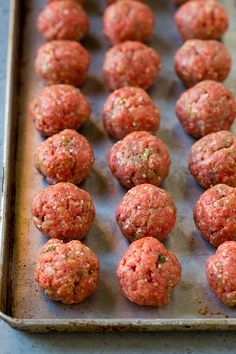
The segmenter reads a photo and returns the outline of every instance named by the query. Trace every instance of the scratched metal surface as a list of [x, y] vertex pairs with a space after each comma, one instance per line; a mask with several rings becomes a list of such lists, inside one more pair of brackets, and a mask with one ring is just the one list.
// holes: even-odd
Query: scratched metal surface
[[[180, 328], [177, 323], [188, 324], [189, 329], [194, 321], [206, 328], [214, 325], [214, 321], [207, 326], [206, 321], [214, 319], [219, 323], [227, 325], [231, 319], [235, 319], [235, 311], [221, 304], [210, 290], [206, 282], [204, 267], [207, 256], [213, 253], [214, 249], [199, 235], [194, 226], [192, 218], [192, 208], [203, 190], [194, 182], [187, 169], [187, 160], [189, 151], [194, 140], [185, 134], [175, 116], [175, 103], [184, 88], [173, 72], [173, 55], [181, 43], [175, 28], [173, 20], [175, 9], [168, 0], [148, 1], [157, 17], [157, 24], [153, 38], [150, 43], [161, 55], [163, 66], [160, 76], [149, 93], [161, 110], [161, 127], [157, 135], [168, 145], [172, 162], [170, 173], [162, 187], [170, 192], [174, 199], [178, 212], [176, 226], [164, 242], [165, 246], [174, 252], [180, 260], [182, 267], [182, 280], [174, 291], [170, 304], [163, 309], [141, 307], [129, 302], [121, 295], [115, 273], [117, 264], [130, 243], [121, 234], [116, 224], [114, 216], [116, 207], [126, 191], [112, 176], [107, 167], [106, 155], [113, 142], [105, 133], [101, 121], [101, 111], [108, 93], [102, 83], [101, 70], [104, 54], [109, 47], [102, 35], [102, 25], [101, 18], [105, 5], [104, 1], [89, 0], [86, 6], [91, 22], [90, 34], [84, 42], [85, 47], [91, 52], [92, 62], [88, 79], [82, 91], [90, 100], [92, 107], [91, 118], [80, 132], [85, 135], [92, 144], [95, 154], [95, 164], [89, 176], [80, 186], [92, 194], [97, 213], [95, 222], [89, 234], [84, 241], [98, 256], [101, 262], [101, 279], [99, 288], [94, 295], [81, 304], [73, 306], [65, 306], [47, 299], [39, 289], [33, 277], [33, 270], [38, 252], [47, 239], [38, 232], [32, 222], [30, 212], [31, 201], [34, 194], [48, 185], [36, 171], [33, 162], [34, 151], [43, 139], [36, 131], [28, 115], [27, 109], [32, 98], [38, 94], [45, 84], [35, 76], [34, 61], [37, 51], [43, 40], [36, 30], [37, 15], [44, 4], [43, 0], [37, 1], [29, 0], [24, 2], [23, 15], [19, 29], [22, 33], [19, 67], [19, 84], [17, 88], [17, 130], [16, 137], [17, 145], [15, 161], [16, 174], [15, 179], [16, 195], [14, 209], [14, 226], [10, 272], [10, 295], [8, 299], [7, 314], [17, 319], [38, 320], [97, 320], [116, 321], [120, 323], [125, 319], [128, 330], [137, 319], [143, 324], [147, 321], [157, 323], [160, 330], [162, 321], [176, 322], [175, 328]], [[236, 54], [236, 25], [235, 20], [236, 10], [235, 1], [223, 1], [228, 10], [231, 19], [230, 28], [223, 40], [231, 52], [235, 64]], [[236, 93], [236, 72], [235, 65], [226, 84]]]

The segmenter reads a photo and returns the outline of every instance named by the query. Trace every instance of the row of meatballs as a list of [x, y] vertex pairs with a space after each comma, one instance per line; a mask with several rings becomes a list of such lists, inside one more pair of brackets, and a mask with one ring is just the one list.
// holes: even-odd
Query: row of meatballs
[[[124, 197], [116, 210], [116, 219], [121, 231], [132, 243], [117, 268], [117, 272], [122, 289], [127, 298], [140, 305], [148, 305], [163, 306], [169, 302], [171, 291], [180, 280], [181, 268], [178, 259], [159, 242], [169, 233], [174, 226], [176, 218], [176, 209], [173, 201], [169, 193], [151, 184], [141, 184], [131, 189]], [[91, 281], [90, 274], [94, 280], [94, 275], [89, 263], [76, 262], [76, 254], [67, 254], [70, 250], [71, 245], [92, 255], [91, 260], [96, 259], [95, 255], [85, 246], [78, 241], [72, 241], [64, 243], [72, 238], [83, 238], [88, 232], [95, 217], [95, 210], [90, 195], [73, 184], [61, 182], [37, 194], [33, 201], [32, 210], [34, 223], [44, 234], [52, 238], [45, 246], [40, 254], [35, 273], [41, 287], [50, 298], [61, 301], [67, 304], [81, 302], [80, 281], [85, 285]], [[202, 195], [196, 204], [194, 210], [194, 217], [195, 223], [205, 238], [215, 246], [220, 245], [215, 256], [209, 257], [207, 264], [207, 273], [210, 285], [215, 289], [220, 298], [229, 306], [235, 306], [235, 280], [234, 276], [236, 241], [224, 242], [235, 238], [235, 229], [236, 192], [234, 188], [222, 184], [211, 188]], [[96, 265], [96, 286], [87, 288], [88, 292], [84, 292], [83, 300], [94, 291], [98, 284], [98, 274], [99, 264], [97, 260]], [[69, 295], [65, 298], [57, 281], [62, 283]], [[62, 255], [58, 258], [59, 265], [54, 263], [54, 256], [58, 257], [57, 253], [62, 248]], [[85, 268], [85, 273], [77, 271]], [[68, 267], [63, 271], [65, 262]], [[77, 287], [74, 292], [75, 282]], [[83, 251], [80, 256], [84, 256]]]
[[[189, 170], [203, 188], [209, 189], [199, 198], [194, 208], [193, 215], [196, 227], [200, 230], [202, 234], [213, 246], [218, 247], [216, 254], [207, 258], [206, 265], [206, 274], [209, 285], [223, 303], [229, 306], [236, 306], [236, 298], [235, 294], [236, 286], [235, 268], [236, 264], [236, 244], [235, 240], [236, 228], [236, 153], [235, 136], [228, 131], [234, 122], [236, 109], [234, 95], [219, 82], [226, 80], [230, 69], [232, 60], [229, 53], [224, 46], [218, 51], [217, 47], [222, 46], [216, 40], [222, 36], [228, 27], [228, 18], [223, 6], [213, 1], [187, 1], [175, 14], [176, 25], [182, 39], [186, 41], [182, 48], [176, 54], [174, 62], [176, 73], [187, 87], [192, 87], [181, 96], [176, 105], [176, 114], [185, 131], [193, 137], [200, 140], [192, 146], [189, 161]], [[201, 60], [205, 58], [205, 63]]]
[[[82, 39], [88, 31], [88, 21], [85, 13], [79, 5], [73, 1], [54, 1], [45, 7], [39, 17], [38, 24], [39, 29], [46, 39], [51, 41], [42, 47], [36, 60], [36, 71], [40, 77], [46, 78], [51, 86], [47, 87], [32, 103], [30, 107], [30, 112], [38, 130], [43, 136], [52, 136], [40, 145], [35, 155], [35, 166], [46, 178], [49, 183], [55, 185], [47, 188], [40, 192], [34, 197], [32, 205], [33, 220], [37, 228], [52, 239], [45, 244], [39, 255], [35, 270], [35, 278], [48, 297], [66, 304], [78, 303], [82, 301], [95, 291], [98, 285], [99, 277], [99, 261], [93, 252], [79, 241], [88, 234], [95, 216], [95, 209], [90, 194], [75, 186], [80, 183], [88, 174], [93, 162], [93, 152], [88, 140], [75, 131], [85, 122], [89, 115], [91, 110], [87, 100], [76, 86], [82, 85], [86, 79], [89, 62], [89, 57], [86, 51], [77, 41]], [[169, 302], [171, 291], [180, 279], [181, 268], [177, 258], [162, 245], [157, 239], [150, 237], [135, 243], [128, 250], [118, 266], [117, 273], [121, 287], [126, 297], [132, 301], [141, 305], [163, 306]], [[153, 132], [159, 127], [159, 111], [145, 92], [140, 88], [136, 93], [134, 87], [134, 100], [138, 98], [141, 110], [145, 108], [145, 101], [150, 107], [149, 123]], [[139, 266], [134, 275], [134, 262], [135, 257]], [[128, 95], [132, 93], [132, 89], [127, 91]], [[133, 282], [132, 289], [128, 285]]]
[[[80, 302], [94, 291], [98, 284], [99, 263], [95, 255], [85, 246], [78, 241], [64, 242], [74, 238], [80, 239], [88, 233], [95, 216], [95, 209], [89, 194], [70, 183], [59, 183], [54, 186], [48, 188], [38, 194], [34, 199], [32, 209], [35, 224], [39, 230], [53, 239], [47, 243], [41, 252], [36, 267], [35, 276], [41, 287], [50, 298], [61, 301], [68, 304]], [[56, 183], [62, 180], [70, 181], [77, 184], [85, 178], [93, 162], [93, 152], [87, 140], [73, 130], [65, 130], [58, 134], [54, 134], [66, 127], [77, 129], [89, 117], [90, 109], [88, 102], [78, 89], [68, 85], [55, 85], [45, 89], [41, 95], [31, 104], [31, 113], [38, 129], [42, 134], [47, 136], [54, 135], [44, 142], [35, 155], [35, 165], [46, 177], [49, 183]], [[123, 291], [130, 300], [140, 304], [163, 306], [168, 302], [172, 288], [178, 283], [180, 276], [180, 265], [176, 257], [166, 250], [157, 240], [149, 238], [133, 247], [133, 251], [127, 253], [118, 267], [117, 274], [120, 280], [121, 287], [126, 288], [128, 292]], [[127, 283], [131, 277], [125, 278], [128, 268], [125, 261], [133, 257], [139, 248], [144, 260], [142, 267], [136, 274], [136, 282], [141, 284], [141, 288], [136, 291], [128, 291]], [[145, 92], [140, 89], [140, 102], [145, 98], [154, 114], [154, 125], [159, 125], [159, 112]], [[147, 288], [142, 285], [149, 267], [157, 267], [154, 283]], [[165, 274], [167, 269], [173, 266], [175, 270], [170, 272], [170, 280]], [[146, 254], [150, 247], [154, 248], [152, 253], [158, 258]], [[61, 277], [61, 271], [65, 272], [65, 276]], [[71, 267], [68, 270], [68, 259]], [[71, 155], [76, 155], [74, 161]], [[73, 276], [75, 282], [70, 282]], [[162, 283], [158, 285], [158, 278]], [[152, 284], [151, 277], [148, 282]], [[79, 254], [80, 260], [76, 261]]]
[[[155, 50], [140, 42], [150, 39], [155, 23], [154, 15], [148, 6], [137, 1], [123, 0], [109, 6], [106, 10], [103, 17], [103, 26], [105, 35], [114, 46], [106, 54], [103, 66], [103, 73], [104, 81], [109, 89], [113, 90], [125, 86], [136, 86], [146, 89], [151, 86], [159, 74], [161, 67], [161, 62], [159, 54]], [[223, 35], [228, 26], [228, 20], [227, 15], [222, 5], [213, 0], [192, 0], [181, 6], [176, 15], [176, 24], [182, 38], [186, 40], [183, 46], [177, 51], [174, 61], [175, 71], [186, 86], [191, 86], [202, 80], [209, 80], [224, 81], [228, 75], [231, 65], [231, 57], [224, 44], [215, 40]], [[43, 45], [39, 51], [36, 61], [36, 70], [39, 76], [51, 83], [62, 83], [71, 84], [78, 87], [83, 84], [86, 78], [89, 66], [90, 58], [88, 53], [82, 45], [75, 41], [83, 38], [88, 30], [88, 20], [81, 6], [71, 1], [63, 1], [51, 2], [43, 11], [39, 17], [38, 25], [39, 29], [50, 42]], [[80, 21], [83, 25], [79, 26]]]
[[[174, 62], [175, 69], [177, 74], [187, 86], [192, 86], [200, 81], [199, 85], [194, 87], [183, 94], [177, 104], [176, 110], [177, 116], [186, 131], [194, 137], [199, 138], [212, 132], [229, 129], [233, 122], [235, 113], [235, 103], [231, 92], [225, 86], [215, 81], [222, 81], [227, 77], [231, 67], [231, 56], [223, 44], [215, 40], [192, 39], [186, 41], [176, 54]], [[104, 113], [105, 128], [111, 136], [120, 139], [133, 130], [144, 130], [155, 132], [159, 126], [159, 112], [157, 107], [155, 109], [145, 93], [137, 90], [122, 88], [136, 86], [146, 89], [154, 82], [161, 68], [159, 53], [139, 42], [129, 40], [114, 46], [107, 53], [104, 61], [103, 70], [104, 81], [111, 90], [119, 90], [109, 97]], [[87, 51], [78, 43], [74, 41], [57, 40], [48, 43], [40, 49], [36, 61], [36, 72], [52, 84], [65, 83], [80, 86], [85, 80], [90, 61]], [[50, 118], [53, 112], [49, 111], [47, 116], [41, 114], [43, 102], [52, 95], [55, 100], [61, 98], [63, 87], [46, 90], [36, 105], [34, 117], [36, 122], [36, 126], [42, 134], [49, 136], [65, 128], [78, 129], [90, 112], [84, 98], [80, 120], [75, 112], [75, 118], [69, 116], [67, 120]], [[141, 27], [139, 21], [146, 23], [145, 19], [137, 15], [144, 13], [143, 9], [137, 11], [137, 4], [151, 11], [146, 5], [131, 0], [123, 0], [118, 3], [108, 7], [104, 16], [104, 31], [108, 37], [110, 32], [106, 28], [106, 13], [119, 13], [119, 15], [110, 17], [122, 24], [122, 14], [128, 22], [127, 26], [134, 29], [133, 33], [138, 34], [137, 27]], [[212, 0], [194, 0], [188, 2], [179, 9], [177, 13], [187, 7], [196, 6], [200, 7], [196, 14], [203, 12], [201, 18], [203, 22], [197, 22], [199, 27], [203, 27], [205, 32], [207, 27], [215, 29], [220, 22], [218, 12], [224, 12], [226, 20], [224, 28], [227, 28], [227, 16], [221, 5]], [[148, 118], [143, 121], [142, 116], [136, 116], [135, 101], [143, 102], [144, 109], [148, 108]], [[66, 103], [74, 101], [68, 87], [63, 89], [67, 91], [64, 95]], [[119, 109], [129, 111], [125, 114], [113, 114]], [[126, 35], [132, 38], [133, 34], [129, 30]], [[60, 1], [59, 3], [67, 5], [71, 2]], [[133, 112], [132, 117], [126, 118], [129, 112]], [[118, 30], [117, 35], [125, 31]], [[60, 18], [60, 26], [64, 23]], [[125, 126], [121, 123], [126, 119]], [[114, 30], [114, 25], [108, 27]], [[131, 19], [127, 14], [132, 13]], [[186, 8], [186, 15], [190, 11]], [[54, 1], [50, 5], [58, 3]], [[43, 13], [48, 11], [46, 7]], [[212, 22], [208, 21], [208, 16]]]
[[[103, 31], [110, 43], [114, 45], [128, 40], [144, 42], [150, 39], [155, 25], [155, 18], [153, 13], [149, 7], [142, 3], [137, 1], [133, 2], [120, 0], [118, 5], [118, 1], [108, 1], [108, 4], [117, 3], [115, 6], [109, 6], [106, 10], [103, 17]], [[182, 39], [217, 39], [221, 37], [228, 28], [228, 16], [223, 6], [213, 0], [197, 0], [194, 2], [189, 2], [180, 8], [176, 13], [175, 20], [177, 29]], [[58, 4], [54, 1], [49, 1], [50, 4], [44, 8], [39, 17], [38, 22], [38, 29], [47, 40], [54, 40], [62, 39], [80, 41], [88, 33], [89, 27], [89, 22], [86, 14], [82, 7], [77, 5], [83, 1], [75, 1], [74, 4], [70, 1], [66, 4], [62, 2]], [[177, 4], [177, 0], [172, 2]]]
[[[79, 183], [86, 177], [93, 163], [94, 158], [92, 149], [87, 139], [72, 129], [77, 129], [86, 121], [91, 111], [89, 102], [79, 89], [72, 85], [81, 86], [86, 78], [90, 60], [89, 52], [78, 42], [85, 37], [89, 29], [89, 21], [86, 13], [81, 5], [83, 1], [57, 1], [49, 1], [38, 17], [38, 28], [48, 42], [39, 52], [43, 53], [36, 63], [36, 71], [43, 79], [49, 74], [49, 83], [63, 83], [46, 87], [40, 95], [30, 104], [30, 111], [38, 131], [43, 135], [52, 137], [44, 142], [35, 155], [35, 165], [38, 170], [47, 177], [48, 182], [55, 185], [45, 189], [34, 197], [32, 208], [33, 219], [36, 226], [42, 233], [51, 237], [42, 249], [37, 260], [35, 270], [35, 278], [41, 288], [48, 297], [56, 301], [61, 301], [66, 304], [80, 303], [95, 291], [99, 282], [99, 273], [100, 263], [95, 253], [89, 248], [83, 244], [79, 240], [87, 234], [95, 217], [95, 209], [90, 194], [71, 183], [56, 183], [61, 180]], [[74, 238], [76, 239], [67, 243], [62, 242]], [[70, 85], [62, 84], [67, 82], [71, 84]], [[71, 129], [63, 130], [67, 127]]]
[[[227, 305], [235, 306], [235, 278], [234, 274], [235, 262], [235, 242], [224, 242], [228, 240], [235, 240], [235, 190], [229, 186], [235, 187], [235, 151], [234, 136], [226, 131], [231, 127], [235, 117], [235, 101], [232, 93], [221, 84], [211, 80], [224, 81], [228, 75], [231, 65], [231, 57], [226, 48], [213, 39], [219, 39], [224, 33], [228, 26], [228, 19], [224, 7], [214, 1], [191, 1], [178, 10], [175, 17], [176, 24], [182, 39], [187, 41], [183, 47], [178, 51], [175, 57], [175, 70], [177, 74], [187, 87], [195, 86], [182, 95], [176, 106], [176, 114], [186, 131], [195, 138], [199, 139], [212, 132], [220, 132], [206, 137], [193, 147], [189, 161], [189, 168], [200, 184], [206, 188], [217, 185], [202, 196], [194, 208], [194, 218], [196, 226], [200, 229], [205, 238], [209, 240], [216, 247], [224, 243], [219, 249], [214, 257], [210, 257], [206, 266], [208, 281], [217, 294]], [[227, 183], [223, 185], [217, 183]], [[185, 49], [188, 54], [184, 53]]]
[[[117, 143], [113, 148], [115, 151], [114, 157], [112, 160], [114, 165], [110, 164], [111, 169], [114, 174], [125, 186], [129, 188], [134, 185], [147, 182], [159, 185], [168, 174], [169, 163], [170, 163], [167, 149], [163, 143], [159, 140], [147, 133], [143, 132], [135, 137], [135, 132], [131, 138], [123, 143], [124, 151], [122, 149], [122, 143], [120, 149], [118, 144], [123, 142]], [[147, 130], [152, 132], [156, 131], [159, 125], [159, 113], [158, 109], [154, 106], [150, 99], [144, 91], [140, 89], [136, 89], [132, 87], [116, 90], [113, 96], [117, 95], [117, 97], [122, 96], [117, 106], [115, 103], [115, 108], [111, 107], [112, 112], [108, 112], [107, 117], [104, 113], [104, 123], [106, 128], [109, 133], [117, 138], [121, 138], [128, 134], [130, 131], [137, 130]], [[154, 80], [158, 73], [160, 69], [160, 59], [157, 54], [152, 49], [147, 47], [140, 43], [136, 42], [125, 42], [122, 49], [122, 45], [119, 49], [118, 46], [113, 47], [110, 51], [118, 48], [118, 52], [115, 52], [114, 59], [117, 55], [118, 60], [113, 63], [111, 59], [108, 58], [111, 64], [112, 71], [106, 75], [106, 71], [104, 69], [104, 79], [110, 89], [117, 88], [112, 85], [118, 85], [118, 87], [129, 85], [132, 80], [136, 79], [132, 84], [145, 88], [149, 87]], [[142, 95], [145, 98], [152, 110], [155, 114], [154, 115], [150, 114], [151, 122], [143, 122], [142, 116], [140, 113], [140, 119], [137, 120], [137, 123], [135, 120], [137, 117], [138, 108], [146, 109], [145, 104], [140, 104], [144, 102]], [[144, 66], [146, 67], [146, 64], [149, 64], [145, 70], [143, 77], [141, 75], [141, 81], [137, 81], [137, 73], [142, 68], [141, 56], [146, 53], [149, 53], [147, 57], [154, 59], [153, 63], [158, 62], [158, 65], [154, 65], [154, 71], [151, 64], [152, 60], [147, 60]], [[138, 151], [125, 151], [128, 140], [132, 146], [132, 142], [140, 142], [140, 137], [141, 136], [143, 141], [138, 145], [142, 146], [136, 150]], [[41, 168], [40, 160], [36, 164], [41, 172], [53, 183], [58, 182], [57, 177], [54, 179], [47, 175], [47, 168]], [[122, 110], [122, 104], [126, 110], [131, 111], [131, 114], [120, 114], [119, 118], [119, 107], [120, 105]], [[115, 115], [118, 107], [118, 119], [121, 119], [119, 125], [119, 120], [115, 121], [115, 125], [113, 122], [113, 116], [115, 112]], [[160, 171], [152, 171], [153, 167], [155, 168], [155, 163], [156, 165], [160, 164]], [[124, 6], [127, 2], [129, 7], [135, 5], [130, 5], [130, 1], [126, 1], [122, 1], [122, 6]], [[218, 67], [212, 69], [213, 76], [217, 74]], [[214, 45], [219, 42], [208, 42], [208, 47], [211, 48], [210, 44]], [[124, 72], [124, 68], [130, 68], [131, 72], [129, 73]], [[215, 85], [218, 83], [211, 82], [207, 82], [204, 84], [211, 85]], [[131, 98], [133, 101], [133, 106], [126, 102]], [[110, 99], [112, 105], [113, 101], [117, 101], [116, 97], [112, 100], [112, 93]], [[58, 79], [56, 74], [55, 82], [61, 82], [61, 78]], [[222, 84], [217, 84], [223, 87], [219, 86], [219, 89], [226, 90]], [[63, 138], [66, 142], [67, 140], [65, 132], [63, 132]], [[47, 152], [42, 160], [45, 161], [47, 160]], [[81, 144], [81, 151], [85, 151], [83, 144]], [[66, 167], [64, 172], [62, 167], [59, 174], [62, 173], [66, 172]], [[131, 50], [126, 59], [127, 49]], [[138, 229], [136, 238], [139, 238], [143, 236], [138, 237], [140, 232]], [[73, 152], [73, 143], [70, 149], [70, 153]], [[143, 53], [139, 53], [140, 48], [144, 49]], [[119, 132], [119, 127], [122, 127], [123, 132]], [[152, 150], [150, 152], [150, 145], [152, 149], [154, 146], [154, 154]], [[159, 144], [159, 149], [155, 150], [155, 145], [158, 146]], [[203, 118], [203, 126], [207, 119]], [[135, 99], [136, 99], [140, 106], [136, 105]], [[214, 96], [215, 102], [218, 102], [217, 98]], [[232, 120], [233, 112], [229, 112], [231, 113], [231, 122]], [[197, 73], [189, 73], [193, 76]], [[46, 126], [51, 128], [49, 124], [45, 124]], [[71, 180], [75, 183], [80, 183], [77, 181]], [[75, 84], [74, 82], [64, 81], [70, 83]], [[66, 72], [64, 78], [68, 77]], [[124, 125], [121, 124], [125, 118]], [[50, 134], [46, 133], [42, 132], [46, 135], [52, 135]], [[109, 37], [109, 30], [107, 34], [108, 39]], [[203, 54], [202, 62], [205, 59]], [[105, 67], [107, 57], [105, 60], [104, 67]], [[119, 74], [122, 77], [119, 81]], [[111, 127], [109, 132], [109, 122]], [[64, 127], [58, 129], [60, 130], [66, 128]], [[220, 130], [216, 128], [212, 131]], [[84, 162], [82, 166], [87, 166]], [[191, 85], [187, 82], [184, 82], [188, 85]], [[234, 103], [235, 102], [231, 103], [231, 108]], [[134, 109], [133, 116], [132, 114], [133, 107]], [[41, 117], [40, 111], [38, 116]], [[52, 153], [55, 157], [57, 154]], [[80, 171], [79, 168], [74, 170]], [[209, 111], [208, 117], [211, 115]], [[197, 117], [195, 117], [195, 121], [197, 121]], [[91, 157], [91, 153], [87, 155]], [[36, 62], [36, 69], [37, 67], [37, 60]], [[123, 64], [123, 67], [121, 66], [118, 65]], [[133, 67], [135, 69], [132, 73]], [[228, 128], [226, 125], [224, 129]], [[148, 303], [143, 302], [144, 305]], [[134, 1], [133, 4], [137, 4]], [[217, 50], [217, 44], [215, 49]], [[50, 87], [53, 89], [56, 87]], [[122, 97], [123, 94], [126, 97]], [[85, 177], [79, 177], [82, 179]], [[130, 58], [131, 60], [131, 66], [130, 63]], [[41, 126], [44, 128], [42, 123]], [[109, 6], [108, 10], [111, 8]], [[218, 49], [220, 52], [220, 47]], [[152, 55], [155, 53], [157, 55]], [[111, 58], [114, 56], [112, 54]], [[146, 54], [144, 56], [146, 59]], [[150, 124], [152, 126], [149, 128]], [[201, 78], [198, 80], [201, 81]], [[37, 122], [37, 119], [34, 120]], [[147, 124], [147, 127], [144, 125]], [[37, 103], [35, 106], [37, 107]], [[205, 135], [204, 133], [201, 135]], [[84, 161], [86, 161], [86, 157]], [[140, 213], [142, 214], [142, 210]], [[80, 93], [79, 91], [76, 92]], [[113, 134], [112, 129], [114, 132]], [[91, 158], [90, 163], [91, 165]], [[145, 214], [145, 207], [144, 212]], [[201, 111], [200, 114], [201, 117]], [[167, 215], [168, 218], [168, 212]]]

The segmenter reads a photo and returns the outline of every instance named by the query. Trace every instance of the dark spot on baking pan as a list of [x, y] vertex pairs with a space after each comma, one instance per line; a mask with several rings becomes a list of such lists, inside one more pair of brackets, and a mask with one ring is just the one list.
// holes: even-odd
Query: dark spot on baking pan
[[83, 44], [86, 48], [88, 50], [91, 52], [93, 52], [97, 51], [101, 49], [101, 43], [97, 37], [92, 34], [88, 34], [84, 40], [83, 39]]
[[184, 328], [187, 329], [191, 329], [191, 325], [185, 325]]
[[204, 316], [209, 314], [209, 311], [207, 307], [202, 307], [204, 308], [200, 308], [198, 312], [200, 313], [198, 314], [202, 314], [200, 315]]
[[157, 79], [157, 83], [159, 84], [155, 85], [151, 86], [151, 87], [148, 91], [149, 95], [150, 95], [153, 97], [158, 97], [159, 100], [165, 99], [165, 101], [169, 90], [170, 84], [169, 78], [165, 77], [161, 75]]
[[181, 82], [176, 80], [177, 81], [172, 81], [169, 91], [169, 93], [168, 97], [180, 97], [180, 96], [184, 91], [185, 90], [184, 86]]
[[[115, 300], [118, 291], [117, 286], [111, 287], [109, 283], [111, 280], [109, 282], [109, 277], [113, 276], [107, 272], [104, 273], [102, 277], [101, 275], [99, 286], [96, 293], [97, 300], [101, 305], [104, 309], [105, 312], [112, 312], [116, 305], [116, 300]], [[104, 294], [106, 294], [106, 304], [104, 304]]]
[[161, 0], [155, 1], [151, 0], [147, 0], [146, 3], [151, 7], [154, 12], [157, 11], [167, 11], [167, 10], [170, 6], [170, 2], [166, 0]]
[[33, 8], [33, 3], [29, 2], [26, 2], [25, 5], [25, 14], [29, 15], [29, 12], [31, 12]]
[[105, 254], [110, 252], [114, 252], [115, 248], [115, 244], [117, 243], [114, 237], [114, 236], [117, 232], [117, 228], [116, 224], [112, 224], [110, 219], [103, 218], [102, 222], [99, 217], [97, 217], [94, 222], [88, 236], [85, 240], [85, 244], [92, 248], [93, 249], [95, 249], [97, 254], [100, 255]]
[[85, 1], [84, 7], [86, 11], [89, 15], [94, 14], [100, 14], [102, 15], [101, 1], [93, 0], [87, 0], [89, 1]]
[[107, 195], [111, 195], [112, 191], [112, 185], [108, 183], [107, 178], [108, 177], [104, 175], [104, 171], [98, 167], [97, 166], [93, 166], [88, 177], [87, 177], [86, 181], [81, 184], [80, 187], [84, 188], [84, 189], [89, 191], [94, 195], [104, 196]]
[[83, 93], [86, 95], [94, 95], [103, 94], [105, 90], [105, 87], [102, 81], [103, 80], [98, 79], [97, 77], [93, 76], [89, 75], [91, 76], [88, 76], [87, 80], [83, 88]]
[[100, 124], [91, 119], [89, 119], [79, 132], [87, 138], [92, 145], [96, 140], [96, 145], [100, 143], [98, 142], [103, 142], [104, 140], [105, 135], [106, 135], [103, 129], [100, 125]]
[[165, 54], [169, 55], [170, 53], [171, 47], [171, 43], [168, 44], [166, 40], [163, 39], [158, 35], [154, 33], [150, 42], [150, 43], [147, 44], [151, 46], [157, 50], [160, 54], [162, 58]]

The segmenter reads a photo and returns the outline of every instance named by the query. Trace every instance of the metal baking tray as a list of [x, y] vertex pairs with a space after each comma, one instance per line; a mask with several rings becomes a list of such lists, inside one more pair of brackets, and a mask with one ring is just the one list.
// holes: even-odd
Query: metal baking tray
[[[175, 75], [173, 69], [173, 55], [181, 43], [176, 31], [173, 20], [175, 9], [169, 0], [147, 1], [157, 15], [157, 25], [155, 33], [150, 44], [161, 53], [163, 67], [160, 77], [149, 92], [161, 110], [161, 128], [157, 135], [169, 146], [172, 162], [170, 173], [162, 187], [168, 190], [174, 198], [178, 211], [177, 223], [174, 229], [164, 242], [167, 247], [176, 253], [182, 264], [182, 281], [175, 289], [169, 305], [161, 309], [142, 307], [131, 303], [121, 295], [115, 273], [117, 264], [127, 248], [129, 243], [121, 234], [115, 222], [114, 214], [117, 205], [126, 191], [112, 176], [107, 167], [106, 155], [113, 142], [104, 132], [101, 120], [101, 110], [108, 93], [102, 83], [101, 70], [104, 53], [109, 47], [102, 35], [102, 14], [105, 7], [105, 1], [87, 0], [86, 6], [91, 22], [91, 31], [84, 44], [92, 54], [92, 63], [88, 80], [82, 90], [88, 97], [92, 105], [93, 112], [89, 121], [81, 131], [90, 141], [95, 151], [95, 164], [89, 176], [81, 186], [92, 194], [97, 212], [95, 223], [84, 242], [96, 252], [101, 261], [101, 279], [99, 289], [87, 301], [75, 306], [68, 306], [48, 300], [36, 285], [33, 274], [36, 257], [41, 247], [48, 240], [38, 232], [32, 223], [30, 209], [32, 197], [38, 191], [46, 187], [44, 180], [35, 170], [33, 162], [34, 151], [43, 139], [37, 132], [27, 112], [29, 102], [42, 88], [44, 83], [36, 77], [34, 70], [34, 61], [38, 47], [44, 42], [36, 29], [37, 16], [45, 1], [29, 0], [25, 1], [11, 0], [9, 50], [7, 73], [6, 120], [5, 134], [4, 175], [2, 194], [2, 229], [0, 243], [0, 317], [16, 329], [34, 332], [59, 331], [112, 331], [209, 330], [231, 330], [236, 328], [236, 311], [223, 305], [210, 290], [206, 281], [204, 267], [207, 256], [213, 253], [214, 249], [205, 241], [195, 229], [192, 218], [192, 207], [203, 191], [194, 181], [187, 170], [187, 158], [193, 139], [185, 134], [174, 114], [175, 103], [184, 88]], [[223, 40], [231, 52], [235, 63], [236, 53], [236, 3], [232, 0], [224, 1], [231, 19], [231, 26]], [[226, 84], [236, 93], [236, 72], [234, 67]]]

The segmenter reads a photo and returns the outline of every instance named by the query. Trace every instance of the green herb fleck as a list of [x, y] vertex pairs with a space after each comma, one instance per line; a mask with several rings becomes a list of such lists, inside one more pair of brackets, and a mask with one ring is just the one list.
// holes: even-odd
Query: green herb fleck
[[63, 135], [61, 138], [62, 143], [63, 145], [67, 145], [70, 144], [73, 140], [73, 138], [71, 137], [67, 137]]
[[79, 278], [80, 277], [83, 278], [87, 278], [88, 276], [88, 272], [89, 271], [85, 270], [78, 273]]
[[166, 257], [162, 254], [158, 254], [157, 258], [160, 264], [164, 264], [166, 261]]
[[52, 246], [54, 245], [50, 246], [49, 246], [46, 251], [47, 252], [51, 251], [55, 251], [56, 247], [57, 246]]

